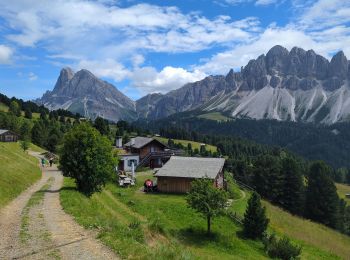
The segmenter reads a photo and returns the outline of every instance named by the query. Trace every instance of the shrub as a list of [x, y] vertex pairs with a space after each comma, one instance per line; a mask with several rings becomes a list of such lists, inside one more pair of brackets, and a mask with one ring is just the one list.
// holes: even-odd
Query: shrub
[[289, 238], [285, 237], [284, 237], [280, 239], [278, 241], [273, 233], [271, 236], [265, 238], [263, 242], [268, 255], [272, 258], [277, 258], [285, 260], [296, 259], [298, 259], [300, 255], [302, 250], [301, 246], [296, 245], [292, 244]]

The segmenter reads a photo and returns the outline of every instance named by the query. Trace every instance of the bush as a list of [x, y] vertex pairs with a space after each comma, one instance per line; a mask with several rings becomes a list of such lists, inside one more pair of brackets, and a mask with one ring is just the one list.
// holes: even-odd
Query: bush
[[60, 156], [60, 170], [62, 170], [64, 176], [71, 177], [75, 180], [78, 190], [87, 196], [91, 196], [95, 192], [99, 192], [108, 180], [112, 178], [115, 166], [117, 162], [113, 156], [112, 147], [107, 137], [103, 136], [95, 129], [87, 123], [83, 123], [78, 125], [65, 134]]
[[295, 245], [292, 244], [289, 238], [285, 237], [284, 237], [280, 239], [278, 241], [273, 233], [271, 236], [265, 238], [263, 242], [268, 255], [272, 258], [277, 258], [285, 260], [296, 259], [298, 259], [300, 255], [302, 250], [301, 246]]

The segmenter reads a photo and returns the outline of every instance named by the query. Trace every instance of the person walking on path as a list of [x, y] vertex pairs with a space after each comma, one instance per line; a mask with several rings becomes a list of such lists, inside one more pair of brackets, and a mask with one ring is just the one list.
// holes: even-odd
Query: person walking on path
[[51, 157], [49, 160], [50, 167], [52, 167], [53, 161], [53, 159]]
[[45, 167], [45, 159], [43, 158], [42, 157], [41, 162], [42, 167]]

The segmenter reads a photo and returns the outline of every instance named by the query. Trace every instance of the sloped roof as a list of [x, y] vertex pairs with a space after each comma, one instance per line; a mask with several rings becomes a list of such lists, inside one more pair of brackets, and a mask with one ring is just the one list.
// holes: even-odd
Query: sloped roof
[[9, 130], [4, 129], [0, 129], [0, 135], [5, 133], [9, 131]]
[[139, 149], [143, 147], [149, 143], [153, 141], [155, 141], [164, 146], [166, 146], [157, 140], [152, 138], [144, 137], [135, 137], [134, 139], [134, 143], [135, 144], [131, 145], [131, 141], [130, 141], [124, 145], [127, 147], [131, 147]]
[[157, 177], [171, 177], [194, 178], [201, 178], [206, 177], [211, 179], [215, 179], [217, 175], [222, 169], [225, 162], [225, 158], [208, 158], [188, 157], [172, 156], [168, 162], [160, 169], [158, 171], [155, 175]]

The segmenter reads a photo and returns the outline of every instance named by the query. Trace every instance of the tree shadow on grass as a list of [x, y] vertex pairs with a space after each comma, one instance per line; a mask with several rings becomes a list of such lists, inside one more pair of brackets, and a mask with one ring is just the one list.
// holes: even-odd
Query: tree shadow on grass
[[176, 232], [177, 233], [176, 235], [187, 244], [198, 246], [204, 246], [208, 243], [219, 240], [220, 236], [221, 235], [215, 232], [211, 232], [209, 235], [204, 229], [201, 229], [190, 227], [182, 229]]
[[37, 192], [44, 193], [58, 193], [65, 190], [70, 191], [70, 190], [72, 191], [76, 191], [78, 190], [74, 187], [61, 187], [63, 188], [52, 190], [47, 189], [41, 190], [40, 190]]

